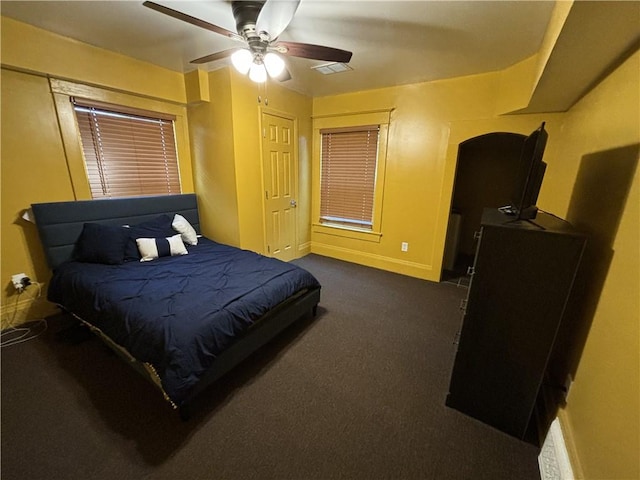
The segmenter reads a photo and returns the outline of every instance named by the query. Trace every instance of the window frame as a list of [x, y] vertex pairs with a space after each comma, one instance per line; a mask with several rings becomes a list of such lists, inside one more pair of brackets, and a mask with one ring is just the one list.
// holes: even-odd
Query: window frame
[[194, 187], [186, 106], [181, 104], [160, 99], [139, 96], [132, 94], [81, 84], [59, 79], [51, 78], [50, 83], [62, 138], [63, 147], [65, 151], [71, 184], [75, 200], [93, 200], [86, 171], [84, 156], [75, 112], [70, 97], [78, 97], [97, 102], [102, 102], [134, 109], [151, 111], [174, 116], [174, 131], [181, 188], [182, 193], [194, 193]]
[[[325, 234], [379, 243], [382, 235], [382, 210], [384, 190], [390, 110], [379, 110], [381, 111], [336, 115], [330, 115], [313, 118], [313, 161], [314, 169], [313, 173], [312, 232]], [[321, 164], [322, 130], [345, 129], [370, 126], [379, 125], [378, 147], [375, 178], [372, 223], [371, 228], [360, 228], [351, 225], [327, 223], [322, 221], [320, 212], [321, 196]]]

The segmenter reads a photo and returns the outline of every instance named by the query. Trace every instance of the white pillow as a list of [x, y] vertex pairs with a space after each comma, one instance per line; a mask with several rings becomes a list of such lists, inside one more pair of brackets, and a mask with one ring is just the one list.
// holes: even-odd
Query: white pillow
[[188, 220], [179, 214], [175, 214], [172, 224], [173, 229], [180, 233], [184, 242], [185, 243], [191, 245], [197, 245], [197, 235], [195, 230], [188, 221]]
[[189, 254], [183, 242], [180, 233], [173, 236], [164, 238], [140, 238], [136, 239], [136, 243], [141, 256], [141, 262], [154, 260], [159, 257], [181, 255]]

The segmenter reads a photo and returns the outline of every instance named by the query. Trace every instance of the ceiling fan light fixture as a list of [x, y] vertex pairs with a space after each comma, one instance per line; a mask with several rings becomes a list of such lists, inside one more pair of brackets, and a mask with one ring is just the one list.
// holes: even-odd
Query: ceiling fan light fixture
[[246, 47], [241, 49], [231, 48], [192, 60], [193, 64], [203, 64], [231, 57], [232, 63], [237, 71], [244, 76], [248, 73], [252, 81], [263, 83], [270, 76], [279, 81], [289, 81], [292, 77], [283, 60], [278, 54], [284, 54], [289, 56], [334, 62], [343, 62], [344, 68], [349, 69], [346, 65], [351, 59], [352, 52], [335, 48], [298, 42], [281, 41], [277, 39], [289, 25], [299, 5], [302, 0], [262, 0], [260, 1], [232, 1], [231, 5], [237, 33], [182, 12], [150, 1], [144, 1], [143, 6], [187, 23], [244, 43]]
[[267, 79], [267, 71], [262, 63], [253, 63], [250, 68], [249, 73], [249, 77], [253, 82], [258, 83], [264, 83]]
[[248, 73], [253, 64], [253, 54], [248, 50], [244, 49], [240, 49], [231, 54], [231, 60], [233, 65], [237, 71], [244, 75]]
[[264, 57], [264, 65], [269, 75], [273, 78], [278, 78], [283, 72], [285, 67], [285, 63], [283, 59], [278, 55], [272, 52], [268, 52]]

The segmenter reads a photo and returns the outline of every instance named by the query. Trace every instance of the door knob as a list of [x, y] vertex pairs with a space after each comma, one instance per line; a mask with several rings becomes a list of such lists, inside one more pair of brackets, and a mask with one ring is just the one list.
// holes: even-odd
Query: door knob
[[290, 202], [290, 206], [293, 208], [297, 207], [297, 204], [296, 200], [291, 200]]

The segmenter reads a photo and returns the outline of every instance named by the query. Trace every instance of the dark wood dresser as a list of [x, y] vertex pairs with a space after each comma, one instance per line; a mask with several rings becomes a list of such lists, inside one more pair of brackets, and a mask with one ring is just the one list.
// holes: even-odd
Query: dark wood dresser
[[533, 221], [516, 220], [495, 209], [484, 209], [474, 265], [470, 270], [471, 280], [467, 300], [462, 306], [464, 314], [446, 404], [451, 407], [509, 434], [538, 445], [544, 439], [551, 421], [550, 411], [555, 415], [557, 386], [551, 385], [546, 381], [549, 360], [587, 238], [565, 221], [540, 211]]

